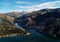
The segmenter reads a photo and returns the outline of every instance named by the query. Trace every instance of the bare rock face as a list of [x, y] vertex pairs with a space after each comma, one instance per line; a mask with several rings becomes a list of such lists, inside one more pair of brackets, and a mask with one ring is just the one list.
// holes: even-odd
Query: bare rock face
[[[59, 12], [60, 8], [56, 8], [58, 9], [48, 9], [38, 10], [40, 11], [30, 13], [30, 15], [26, 15], [16, 18], [15, 18], [14, 22], [17, 23], [25, 29], [30, 28], [28, 29], [33, 29], [40, 33], [41, 33], [48, 37], [56, 39], [57, 38], [59, 38], [60, 40], [60, 10]], [[32, 17], [35, 16], [34, 18]]]

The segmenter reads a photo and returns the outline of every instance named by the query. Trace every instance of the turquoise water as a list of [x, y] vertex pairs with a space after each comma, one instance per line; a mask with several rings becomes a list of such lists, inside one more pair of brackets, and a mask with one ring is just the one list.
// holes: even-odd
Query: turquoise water
[[50, 39], [39, 33], [34, 30], [30, 30], [32, 31], [31, 34], [32, 35], [27, 36], [23, 35], [17, 36], [12, 37], [0, 38], [0, 42], [60, 42], [60, 40], [54, 40]]

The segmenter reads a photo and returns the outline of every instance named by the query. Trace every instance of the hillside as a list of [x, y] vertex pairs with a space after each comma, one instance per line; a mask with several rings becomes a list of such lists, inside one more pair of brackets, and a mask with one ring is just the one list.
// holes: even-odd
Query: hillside
[[23, 29], [30, 28], [28, 29], [33, 29], [40, 33], [44, 34], [46, 36], [51, 38], [51, 37], [55, 39], [58, 38], [60, 39], [60, 8], [56, 8], [58, 9], [44, 9], [30, 13], [17, 18], [16, 17], [14, 21], [16, 22], [14, 23], [17, 23], [21, 26], [25, 28]]
[[28, 32], [22, 30], [16, 27], [13, 20], [15, 19], [9, 16], [4, 15], [6, 14], [0, 14], [0, 37], [6, 37], [19, 35], [24, 34], [25, 36]]
[[11, 12], [7, 13], [4, 13], [5, 15], [15, 18], [20, 16], [20, 12]]

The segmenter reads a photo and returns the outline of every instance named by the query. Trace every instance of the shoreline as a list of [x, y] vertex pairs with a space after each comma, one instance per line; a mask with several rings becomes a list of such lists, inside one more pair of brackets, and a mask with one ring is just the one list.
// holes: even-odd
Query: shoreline
[[24, 34], [18, 34], [20, 33], [12, 34], [14, 33], [10, 34], [4, 35], [2, 37], [0, 34], [0, 38], [9, 37], [13, 37], [19, 35], [27, 35], [25, 36], [30, 35], [30, 33]]

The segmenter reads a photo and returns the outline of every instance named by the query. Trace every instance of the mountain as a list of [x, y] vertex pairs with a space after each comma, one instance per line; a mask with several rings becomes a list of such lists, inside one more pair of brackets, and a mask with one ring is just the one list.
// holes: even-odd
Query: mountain
[[17, 18], [15, 18], [14, 23], [18, 23], [18, 25], [23, 27], [25, 29], [33, 29], [40, 33], [44, 34], [46, 36], [51, 38], [58, 39], [59, 38], [60, 40], [60, 8], [56, 8], [58, 9], [44, 9], [37, 11], [35, 11], [31, 13], [21, 16]]
[[23, 15], [26, 14], [30, 13], [31, 12], [23, 11], [21, 12], [14, 12], [4, 13], [5, 15], [15, 18]]
[[[4, 15], [6, 14], [0, 14], [0, 20], [1, 22], [0, 23], [5, 21], [6, 22], [13, 24], [14, 21], [13, 20], [15, 19], [9, 16]], [[3, 20], [3, 21], [2, 22], [2, 20]]]
[[4, 13], [5, 15], [15, 18], [20, 16], [20, 12], [11, 12], [7, 13]]
[[4, 13], [0, 13], [0, 18], [3, 18], [3, 20], [8, 22], [12, 24], [14, 23], [14, 19], [17, 17], [21, 16], [25, 14], [28, 14], [30, 12], [23, 11], [21, 12], [14, 12]]
[[16, 27], [14, 23], [14, 18], [8, 15], [4, 14], [0, 14], [0, 37], [7, 37], [11, 36], [22, 35], [23, 34], [24, 35], [28, 35], [28, 32], [22, 30]]

